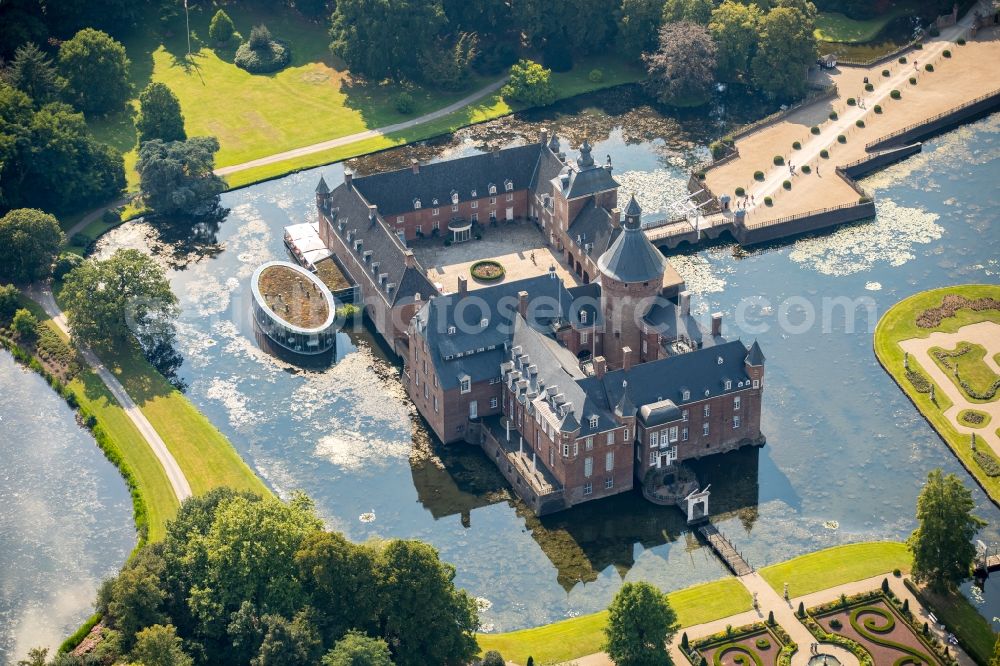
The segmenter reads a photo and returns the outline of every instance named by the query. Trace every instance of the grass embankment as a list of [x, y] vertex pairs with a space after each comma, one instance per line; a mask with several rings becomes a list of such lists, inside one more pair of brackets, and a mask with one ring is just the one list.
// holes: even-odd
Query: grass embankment
[[923, 604], [933, 612], [940, 622], [958, 637], [960, 644], [978, 664], [990, 663], [997, 636], [994, 632], [991, 625], [961, 593], [936, 594], [927, 588], [917, 589], [913, 584], [908, 582], [907, 586]]
[[912, 558], [905, 544], [898, 542], [864, 542], [833, 547], [804, 555], [790, 560], [760, 569], [759, 573], [772, 588], [782, 594], [784, 584], [788, 582], [790, 595], [796, 597], [893, 571], [898, 568], [904, 573], [910, 570]]
[[[971, 436], [959, 433], [943, 413], [952, 405], [939, 386], [935, 386], [936, 405], [930, 398], [930, 393], [920, 393], [907, 378], [903, 366], [903, 352], [898, 342], [913, 338], [925, 338], [935, 331], [954, 332], [966, 325], [986, 321], [1000, 322], [1000, 310], [975, 311], [961, 308], [954, 316], [943, 319], [937, 329], [918, 328], [916, 318], [924, 310], [940, 306], [943, 298], [949, 294], [956, 294], [970, 299], [984, 297], [1000, 298], [1000, 285], [961, 285], [922, 292], [901, 301], [887, 311], [877, 325], [874, 336], [874, 348], [878, 360], [925, 417], [994, 502], [1000, 502], [1000, 477], [990, 477], [974, 458], [971, 446]], [[921, 367], [921, 372], [933, 386], [930, 376]], [[911, 358], [911, 369], [920, 365]]]
[[917, 3], [911, 1], [897, 2], [897, 3], [883, 13], [868, 19], [854, 19], [837, 12], [821, 12], [817, 15], [814, 33], [817, 40], [829, 42], [848, 43], [861, 43], [873, 41], [889, 22], [897, 17], [916, 12], [919, 8]]
[[[605, 639], [604, 630], [607, 618], [607, 610], [570, 619], [535, 628], [500, 634], [479, 634], [477, 638], [482, 651], [497, 650], [507, 659], [520, 664], [526, 663], [528, 656], [532, 656], [537, 664], [565, 661], [600, 652]], [[681, 626], [688, 627], [750, 610], [753, 602], [746, 589], [734, 577], [695, 586], [668, 594], [671, 605], [676, 612]]]

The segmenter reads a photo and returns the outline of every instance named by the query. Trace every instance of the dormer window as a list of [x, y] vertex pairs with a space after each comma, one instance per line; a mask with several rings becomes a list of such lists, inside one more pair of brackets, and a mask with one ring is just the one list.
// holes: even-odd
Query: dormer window
[[460, 392], [464, 394], [465, 393], [469, 393], [471, 390], [471, 380], [468, 375], [464, 375], [460, 377]]
[[420, 209], [421, 207], [421, 200], [418, 198], [414, 200], [414, 209]]
[[682, 389], [682, 400], [686, 401], [691, 399], [690, 398], [690, 392], [688, 389], [684, 389], [683, 391]]
[[485, 328], [487, 327], [489, 322], [487, 318], [483, 318], [481, 321], [481, 328]]
[[496, 186], [495, 185], [491, 183], [489, 186], [489, 194], [491, 195], [495, 195], [497, 190]]
[[591, 416], [589, 420], [589, 424], [591, 428], [597, 428], [598, 426], [598, 422], [599, 420], [597, 416]]
[[477, 198], [477, 190], [473, 189], [472, 191], [471, 189], [471, 198]]
[[582, 323], [586, 324], [588, 319], [588, 314], [586, 310], [581, 309], [579, 313], [580, 321]]
[[459, 196], [458, 193], [453, 191], [451, 195], [451, 198], [452, 204], [458, 204], [459, 200]]
[[725, 390], [731, 390], [732, 386], [732, 381], [730, 380], [726, 380], [725, 383]]
[[724, 360], [722, 356], [719, 356], [717, 359], [717, 363], [718, 365], [722, 365], [724, 362]]
[[508, 179], [508, 180], [505, 181], [505, 190], [509, 192], [514, 190], [513, 189], [513, 185], [512, 181]]
[[456, 327], [454, 326], [449, 326], [448, 329], [448, 334], [450, 335], [454, 335], [456, 332]]

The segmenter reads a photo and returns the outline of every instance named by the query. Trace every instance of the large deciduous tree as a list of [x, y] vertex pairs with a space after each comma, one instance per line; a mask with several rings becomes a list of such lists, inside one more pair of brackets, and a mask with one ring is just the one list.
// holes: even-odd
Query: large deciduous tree
[[60, 246], [64, 240], [64, 235], [55, 217], [38, 209], [17, 209], [9, 212], [0, 219], [0, 277], [17, 282], [32, 282], [49, 276]]
[[3, 76], [11, 85], [27, 94], [37, 106], [58, 100], [66, 84], [65, 80], [60, 77], [50, 57], [42, 51], [33, 43], [27, 43], [17, 48], [15, 55], [9, 66], [3, 71]]
[[392, 77], [421, 79], [421, 61], [418, 55], [433, 49], [437, 36], [443, 33], [447, 23], [440, 0], [338, 0], [332, 20], [331, 35], [331, 50], [345, 61], [350, 69], [376, 79]]
[[157, 624], [144, 629], [136, 634], [135, 646], [131, 653], [132, 660], [144, 666], [191, 666], [193, 662], [192, 658], [184, 652], [181, 638], [177, 636], [175, 627], [171, 625], [161, 625]]
[[726, 0], [713, 11], [708, 27], [717, 47], [717, 73], [721, 80], [733, 82], [748, 80], [750, 64], [757, 48], [758, 27], [763, 15], [755, 3], [747, 5], [733, 0]]
[[663, 12], [663, 0], [622, 0], [618, 21], [618, 33], [621, 46], [625, 53], [637, 59], [642, 53], [652, 51], [656, 48], [659, 28], [661, 24]]
[[673, 663], [667, 650], [667, 644], [677, 631], [676, 615], [664, 594], [647, 582], [625, 583], [610, 605], [608, 620], [605, 630], [606, 638], [605, 649], [613, 661], [620, 666], [669, 666]]
[[664, 23], [686, 21], [706, 25], [710, 19], [713, 7], [713, 0], [667, 0], [663, 5], [663, 14], [662, 19]]
[[759, 37], [757, 50], [752, 62], [752, 76], [755, 87], [773, 97], [786, 99], [802, 96], [806, 89], [808, 67], [814, 62], [817, 56], [816, 41], [814, 34], [814, 19], [798, 8], [778, 6], [767, 13], [759, 23]]
[[501, 89], [501, 93], [505, 98], [529, 106], [544, 106], [554, 103], [556, 95], [551, 83], [551, 70], [546, 69], [539, 64], [529, 60], [522, 60], [511, 67], [509, 80]]
[[351, 631], [346, 633], [322, 659], [322, 666], [393, 666], [389, 648], [384, 640], [373, 638], [356, 631]]
[[150, 82], [142, 92], [139, 97], [141, 111], [136, 123], [140, 144], [153, 139], [160, 139], [164, 141], [180, 141], [186, 139], [183, 116], [178, 98], [166, 85], [160, 82]]
[[707, 102], [711, 95], [716, 66], [716, 47], [705, 26], [687, 21], [663, 24], [659, 34], [659, 46], [656, 52], [642, 56], [647, 68], [648, 78], [644, 85], [647, 91], [662, 103], [679, 106], [696, 106]]
[[102, 114], [122, 109], [130, 94], [129, 68], [130, 64], [123, 46], [106, 33], [86, 27], [61, 45], [58, 58], [59, 70], [66, 79], [75, 106], [86, 113]]
[[976, 551], [972, 541], [978, 530], [987, 524], [974, 514], [975, 504], [971, 493], [954, 474], [943, 475], [940, 470], [932, 470], [917, 500], [917, 513], [918, 527], [910, 536], [907, 543], [913, 557], [912, 575], [916, 580], [927, 583], [933, 588], [940, 591], [952, 589], [969, 577]]
[[182, 141], [165, 142], [158, 139], [149, 140], [140, 147], [136, 169], [140, 177], [140, 193], [147, 206], [157, 215], [174, 216], [190, 216], [211, 212], [217, 206], [219, 194], [225, 189], [225, 182], [213, 173], [215, 153], [219, 150], [219, 142], [213, 137], [195, 137]]
[[590, 53], [602, 51], [608, 47], [614, 34], [617, 4], [616, 0], [520, 0], [512, 5], [513, 21], [535, 47], [547, 46], [551, 48], [553, 44], [563, 47], [574, 53]]
[[152, 348], [162, 339], [173, 335], [173, 320], [177, 313], [177, 300], [171, 291], [163, 269], [150, 257], [134, 249], [117, 251], [107, 260], [88, 260], [67, 275], [62, 294], [73, 335], [81, 341], [94, 345], [119, 345], [134, 337], [144, 350]]

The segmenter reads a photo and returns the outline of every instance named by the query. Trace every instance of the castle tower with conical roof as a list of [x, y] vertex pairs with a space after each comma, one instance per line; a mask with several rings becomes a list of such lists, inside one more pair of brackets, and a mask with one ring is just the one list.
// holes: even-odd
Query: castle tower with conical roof
[[604, 354], [609, 369], [628, 368], [640, 362], [642, 338], [642, 320], [662, 288], [667, 265], [666, 259], [650, 242], [641, 228], [641, 209], [633, 194], [625, 210], [625, 222], [621, 232], [605, 253], [600, 256], [597, 263], [600, 273], [602, 310], [604, 318]]

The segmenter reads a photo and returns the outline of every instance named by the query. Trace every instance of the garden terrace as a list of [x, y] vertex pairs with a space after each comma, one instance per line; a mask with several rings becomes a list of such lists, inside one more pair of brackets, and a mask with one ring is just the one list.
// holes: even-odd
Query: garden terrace
[[315, 282], [300, 272], [288, 266], [280, 265], [271, 265], [260, 273], [258, 285], [265, 302], [272, 311], [288, 323], [301, 328], [310, 329], [319, 327], [325, 323], [331, 314], [329, 305]]

